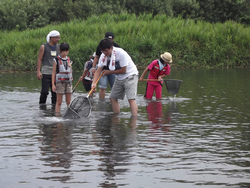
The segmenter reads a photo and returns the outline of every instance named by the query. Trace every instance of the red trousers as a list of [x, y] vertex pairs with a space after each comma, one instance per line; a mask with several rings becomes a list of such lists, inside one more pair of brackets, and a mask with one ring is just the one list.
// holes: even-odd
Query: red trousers
[[159, 85], [155, 85], [147, 83], [145, 98], [149, 99], [153, 99], [152, 98], [155, 91], [156, 99], [161, 99], [162, 95], [162, 87], [159, 83]]

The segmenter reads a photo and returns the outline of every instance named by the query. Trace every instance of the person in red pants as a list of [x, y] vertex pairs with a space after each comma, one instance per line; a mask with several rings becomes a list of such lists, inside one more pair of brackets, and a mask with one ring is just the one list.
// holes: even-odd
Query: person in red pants
[[[145, 92], [144, 98], [148, 99], [152, 99], [154, 93], [155, 91], [156, 99], [161, 99], [162, 95], [162, 87], [163, 79], [165, 76], [170, 74], [170, 65], [168, 64], [172, 63], [172, 55], [168, 52], [163, 53], [165, 54], [161, 54], [160, 58], [153, 61], [146, 67], [141, 76], [139, 79], [139, 81], [143, 81], [144, 79], [145, 74], [149, 71], [148, 79], [151, 79], [147, 81], [146, 94]], [[149, 81], [151, 80], [157, 80], [155, 81]]]

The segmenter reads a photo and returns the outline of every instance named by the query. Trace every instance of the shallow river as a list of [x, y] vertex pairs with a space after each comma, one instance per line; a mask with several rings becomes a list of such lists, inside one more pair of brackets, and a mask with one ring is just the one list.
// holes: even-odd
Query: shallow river
[[[197, 187], [218, 188], [226, 187], [239, 188], [246, 188], [250, 186], [250, 69], [221, 69], [219, 70], [173, 70], [168, 78], [183, 80], [179, 91], [175, 97], [168, 93], [165, 85], [163, 85], [163, 99], [159, 101], [155, 100], [147, 101], [143, 99], [146, 83], [139, 81], [137, 101], [139, 108], [139, 114], [137, 119], [130, 119], [129, 105], [126, 100], [120, 101], [122, 113], [117, 116], [112, 114], [108, 98], [110, 91], [109, 89], [104, 100], [99, 100], [97, 94], [91, 99], [92, 111], [90, 117], [71, 120], [54, 116], [54, 111], [50, 104], [50, 94], [45, 108], [40, 108], [38, 104], [40, 85], [35, 73], [0, 73], [0, 171], [1, 175], [0, 182], [1, 188], [83, 188], [93, 188], [97, 187], [108, 188], [114, 187], [135, 188], [193, 188]], [[83, 86], [79, 84], [72, 97], [86, 95]], [[74, 86], [81, 73], [74, 73]], [[67, 108], [64, 101], [60, 112], [65, 113]]]

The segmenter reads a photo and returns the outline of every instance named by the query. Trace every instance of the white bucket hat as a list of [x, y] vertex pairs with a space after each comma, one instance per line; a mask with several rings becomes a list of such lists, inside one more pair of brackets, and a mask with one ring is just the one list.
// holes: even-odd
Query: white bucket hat
[[160, 56], [165, 62], [172, 63], [172, 55], [168, 52], [163, 53], [165, 54], [161, 54], [161, 56]]

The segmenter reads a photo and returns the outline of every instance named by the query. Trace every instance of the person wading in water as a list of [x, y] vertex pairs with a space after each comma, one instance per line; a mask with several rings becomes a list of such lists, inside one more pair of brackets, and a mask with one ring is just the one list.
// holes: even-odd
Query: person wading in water
[[45, 104], [49, 93], [49, 89], [50, 87], [52, 97], [51, 98], [51, 104], [54, 105], [56, 104], [56, 94], [52, 89], [52, 83], [51, 85], [52, 78], [51, 78], [53, 67], [53, 62], [55, 57], [59, 55], [59, 47], [58, 43], [60, 39], [60, 34], [58, 31], [54, 30], [47, 35], [47, 43], [41, 45], [39, 50], [37, 64], [37, 79], [42, 81], [42, 85], [39, 102], [40, 105]]

